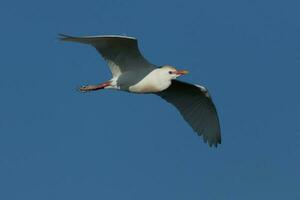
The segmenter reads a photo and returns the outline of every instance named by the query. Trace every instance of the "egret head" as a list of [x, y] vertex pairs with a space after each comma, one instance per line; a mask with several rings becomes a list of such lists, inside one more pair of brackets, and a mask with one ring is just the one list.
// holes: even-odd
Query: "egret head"
[[178, 70], [174, 67], [169, 65], [165, 65], [161, 67], [161, 72], [162, 70], [161, 74], [162, 73], [167, 77], [169, 77], [169, 79], [175, 79], [180, 76], [188, 73], [188, 71], [186, 70]]

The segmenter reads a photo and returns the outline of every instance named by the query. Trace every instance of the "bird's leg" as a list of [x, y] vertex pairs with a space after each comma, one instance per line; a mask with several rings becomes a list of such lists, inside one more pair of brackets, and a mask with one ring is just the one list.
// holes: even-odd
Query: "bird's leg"
[[88, 85], [82, 86], [78, 89], [82, 92], [94, 91], [97, 90], [104, 89], [109, 86], [111, 85], [111, 81], [107, 81], [109, 82], [100, 83], [102, 84], [92, 85]]

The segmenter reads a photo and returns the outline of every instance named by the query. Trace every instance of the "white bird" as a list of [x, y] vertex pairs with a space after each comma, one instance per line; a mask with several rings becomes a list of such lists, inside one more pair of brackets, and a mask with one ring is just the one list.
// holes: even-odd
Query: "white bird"
[[112, 89], [144, 94], [149, 93], [158, 95], [176, 107], [184, 118], [198, 135], [202, 135], [205, 142], [208, 142], [209, 146], [221, 144], [221, 138], [219, 121], [215, 106], [208, 91], [205, 87], [176, 80], [174, 79], [189, 72], [185, 70], [178, 70], [174, 67], [167, 65], [159, 67], [150, 63], [143, 57], [138, 48], [137, 39], [133, 37], [114, 35], [76, 37], [60, 34], [60, 39], [64, 41], [69, 41], [78, 42], [91, 45], [98, 51], [107, 62], [112, 74], [112, 78], [108, 81], [95, 85], [89, 85], [80, 87], [80, 91], [85, 92], [103, 89]]

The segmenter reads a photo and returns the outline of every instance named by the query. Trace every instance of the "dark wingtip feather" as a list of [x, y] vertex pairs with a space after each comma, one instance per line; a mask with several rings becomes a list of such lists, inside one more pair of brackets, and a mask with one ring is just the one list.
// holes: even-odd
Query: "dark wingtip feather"
[[59, 32], [57, 39], [61, 41], [68, 41], [74, 39], [75, 37], [68, 35], [60, 33]]

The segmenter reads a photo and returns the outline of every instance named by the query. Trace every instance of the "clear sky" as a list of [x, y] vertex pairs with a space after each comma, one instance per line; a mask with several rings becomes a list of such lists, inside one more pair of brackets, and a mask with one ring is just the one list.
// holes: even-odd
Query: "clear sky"
[[[300, 130], [299, 123], [300, 105], [299, 82], [300, 66], [300, 22], [299, 1], [260, 0], [142, 1], [115, 0], [71, 1], [60, 0], [44, 1], [33, 0], [23, 1], [2, 0], [0, 4], [0, 92], [0, 199], [7, 200], [28, 199], [32, 200], [99, 199], [112, 200], [116, 199], [137, 200], [170, 199], [175, 200], [226, 199], [300, 199]], [[104, 61], [93, 48], [80, 44], [59, 42], [56, 38], [58, 33], [78, 35], [113, 34], [124, 34], [138, 38], [141, 51], [153, 63], [158, 65], [169, 64], [191, 71], [183, 80], [208, 86], [218, 110], [222, 129], [222, 144], [217, 148], [209, 148], [192, 130], [173, 107], [154, 95], [137, 95], [107, 90], [84, 94], [76, 92], [75, 88], [82, 84], [103, 82], [110, 78], [110, 73]]]

